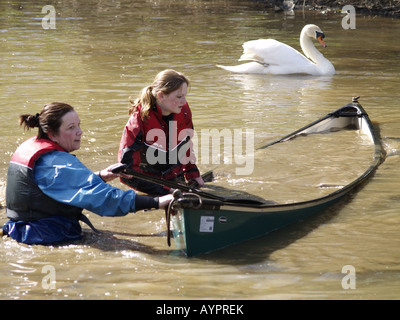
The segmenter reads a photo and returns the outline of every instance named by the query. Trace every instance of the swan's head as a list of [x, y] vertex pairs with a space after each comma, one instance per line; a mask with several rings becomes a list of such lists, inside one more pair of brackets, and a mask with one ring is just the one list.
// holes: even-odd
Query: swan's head
[[326, 45], [324, 41], [325, 36], [321, 29], [317, 26], [313, 24], [309, 24], [305, 26], [304, 26], [301, 33], [301, 36], [304, 35], [314, 39], [314, 38], [318, 40], [321, 45], [322, 45], [325, 49]]

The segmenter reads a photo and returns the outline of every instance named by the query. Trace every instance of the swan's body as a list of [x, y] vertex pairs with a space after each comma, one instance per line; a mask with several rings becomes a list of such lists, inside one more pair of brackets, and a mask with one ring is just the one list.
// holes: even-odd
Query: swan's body
[[251, 73], [274, 74], [300, 74], [323, 75], [334, 75], [335, 69], [331, 62], [322, 55], [314, 46], [312, 39], [315, 38], [325, 47], [327, 47], [323, 41], [324, 35], [319, 27], [315, 25], [309, 24], [304, 27], [300, 35], [300, 44], [305, 56], [298, 51], [287, 45], [278, 41], [271, 39], [262, 39], [245, 42], [243, 45], [244, 52], [238, 61], [250, 60], [251, 62], [235, 66], [218, 66], [226, 70], [237, 73]]

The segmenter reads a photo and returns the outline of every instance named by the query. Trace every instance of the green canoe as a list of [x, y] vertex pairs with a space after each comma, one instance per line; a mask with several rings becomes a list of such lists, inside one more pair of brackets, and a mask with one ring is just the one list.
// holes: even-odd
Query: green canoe
[[367, 163], [367, 170], [355, 179], [330, 193], [311, 200], [281, 204], [269, 201], [230, 199], [210, 195], [206, 192], [198, 192], [194, 189], [186, 193], [180, 193], [167, 212], [167, 220], [168, 226], [171, 230], [168, 234], [173, 236], [176, 249], [182, 251], [189, 257], [195, 256], [217, 250], [235, 244], [264, 235], [304, 219], [311, 215], [321, 212], [339, 201], [371, 176], [384, 159], [385, 155], [379, 135], [374, 128], [366, 112], [358, 102], [357, 98], [353, 98], [352, 102], [341, 108], [282, 138], [260, 148], [265, 149], [275, 144], [279, 144], [289, 141], [298, 136], [307, 136], [311, 134], [326, 133], [332, 134], [343, 129], [350, 130], [358, 130], [360, 134], [365, 135], [365, 139], [371, 146], [372, 153], [369, 157], [372, 161]]

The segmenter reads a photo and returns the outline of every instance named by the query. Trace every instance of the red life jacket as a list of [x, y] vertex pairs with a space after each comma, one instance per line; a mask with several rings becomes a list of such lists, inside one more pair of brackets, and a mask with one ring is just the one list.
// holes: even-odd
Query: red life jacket
[[[168, 124], [163, 118], [161, 108], [157, 105], [152, 107], [149, 113], [149, 117], [144, 121], [140, 118], [140, 112], [141, 106], [131, 115], [124, 129], [120, 144], [118, 158], [119, 162], [125, 163], [131, 168], [135, 170], [167, 179], [173, 179], [183, 174], [188, 181], [200, 176], [199, 171], [194, 163], [194, 156], [190, 138], [193, 137], [193, 127], [191, 110], [186, 102], [179, 114], [171, 114]], [[121, 179], [122, 182], [136, 189], [147, 192], [138, 186], [136, 179], [129, 180]]]
[[36, 137], [32, 137], [20, 145], [19, 147], [13, 155], [10, 162], [15, 162], [26, 166], [32, 170], [34, 166], [34, 162], [43, 154], [55, 150], [62, 151], [66, 151], [62, 147], [50, 140], [46, 139], [37, 139]]
[[62, 216], [66, 216], [72, 218], [78, 218], [83, 209], [61, 203], [45, 195], [35, 183], [33, 173], [35, 162], [39, 157], [45, 153], [56, 150], [66, 152], [59, 145], [47, 139], [39, 139], [32, 137], [20, 145], [12, 156], [8, 170], [6, 192], [7, 216], [14, 221], [28, 221], [35, 220], [53, 215]]

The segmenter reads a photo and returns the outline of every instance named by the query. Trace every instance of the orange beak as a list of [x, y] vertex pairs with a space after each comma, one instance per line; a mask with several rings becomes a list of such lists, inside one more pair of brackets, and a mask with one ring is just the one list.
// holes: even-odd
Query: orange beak
[[317, 37], [317, 39], [321, 45], [325, 48], [327, 47], [327, 46], [322, 38], [321, 34], [320, 36]]

